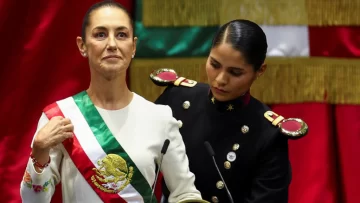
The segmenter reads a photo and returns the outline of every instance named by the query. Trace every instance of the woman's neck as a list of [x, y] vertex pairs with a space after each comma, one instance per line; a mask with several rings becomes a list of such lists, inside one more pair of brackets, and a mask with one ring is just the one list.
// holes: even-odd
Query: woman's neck
[[88, 87], [87, 92], [94, 105], [101, 108], [109, 110], [117, 110], [126, 107], [131, 101], [133, 97], [133, 93], [129, 89], [126, 83], [126, 73], [120, 76], [109, 80], [103, 77], [92, 77], [89, 88]]

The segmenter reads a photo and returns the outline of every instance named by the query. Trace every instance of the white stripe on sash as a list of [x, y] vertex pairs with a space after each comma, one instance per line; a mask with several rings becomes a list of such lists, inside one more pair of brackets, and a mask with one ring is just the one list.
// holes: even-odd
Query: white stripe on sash
[[[63, 100], [56, 102], [66, 118], [69, 118], [74, 126], [74, 132], [81, 146], [95, 167], [99, 168], [98, 167], [97, 161], [102, 158], [106, 157], [106, 154], [98, 142], [87, 122], [72, 97], [70, 97]], [[144, 202], [143, 198], [130, 183], [123, 190], [118, 193], [119, 196], [129, 203], [138, 203], [139, 201]]]

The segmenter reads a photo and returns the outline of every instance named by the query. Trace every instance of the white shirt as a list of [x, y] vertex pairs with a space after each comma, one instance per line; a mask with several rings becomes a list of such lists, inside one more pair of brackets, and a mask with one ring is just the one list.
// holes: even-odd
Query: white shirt
[[[144, 99], [140, 96], [134, 93], [134, 97], [128, 106], [119, 110], [107, 110], [96, 107], [99, 113], [116, 139], [131, 158], [148, 183], [153, 186], [155, 177], [155, 160], [158, 164], [160, 157], [160, 152], [165, 139], [170, 139], [170, 144], [168, 150], [164, 156], [161, 169], [168, 187], [171, 193], [169, 202], [177, 202], [188, 199], [201, 199], [200, 192], [195, 188], [194, 183], [195, 179], [194, 174], [189, 171], [188, 162], [183, 141], [179, 131], [179, 122], [173, 118], [171, 109], [167, 106], [157, 105]], [[40, 174], [36, 172], [30, 159], [29, 160], [26, 170], [30, 175], [32, 182], [27, 184], [23, 179], [20, 191], [23, 202], [30, 203], [49, 203], [54, 192], [56, 184], [61, 180], [62, 184], [62, 192], [63, 202], [68, 203], [85, 203], [92, 202], [96, 203], [102, 201], [87, 182], [75, 166], [69, 155], [61, 143], [50, 151], [51, 162], [49, 166]], [[42, 185], [49, 180], [52, 182], [47, 186], [47, 191], [35, 192], [34, 188], [30, 188], [30, 184], [35, 185]], [[37, 132], [48, 122], [47, 116], [43, 113], [39, 121]], [[144, 201], [139, 200], [135, 200], [131, 202], [139, 203]]]

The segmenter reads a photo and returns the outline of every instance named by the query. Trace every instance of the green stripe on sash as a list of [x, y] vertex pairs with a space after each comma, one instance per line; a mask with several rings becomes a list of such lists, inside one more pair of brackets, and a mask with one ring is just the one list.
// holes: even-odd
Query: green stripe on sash
[[[145, 202], [150, 202], [151, 195], [152, 191], [151, 187], [147, 181], [131, 159], [113, 135], [87, 94], [86, 91], [83, 91], [72, 97], [74, 100], [88, 124], [100, 145], [106, 154], [116, 154], [123, 158], [127, 162], [128, 166], [132, 166], [134, 172], [130, 183], [142, 196]], [[153, 197], [153, 202], [157, 202], [155, 197]]]

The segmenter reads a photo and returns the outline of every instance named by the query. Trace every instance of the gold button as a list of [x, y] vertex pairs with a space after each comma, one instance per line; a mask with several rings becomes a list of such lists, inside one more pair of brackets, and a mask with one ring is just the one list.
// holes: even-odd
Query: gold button
[[239, 149], [240, 145], [236, 143], [237, 144], [234, 144], [232, 149], [235, 151]]
[[183, 122], [180, 120], [178, 120], [178, 125], [180, 129], [183, 125]]
[[219, 189], [223, 189], [224, 187], [224, 183], [222, 181], [218, 181], [216, 184], [216, 187]]
[[225, 161], [224, 164], [225, 169], [230, 169], [231, 167], [231, 163], [229, 161]]
[[217, 197], [216, 196], [212, 196], [212, 198], [211, 198], [213, 203], [218, 203], [219, 201]]
[[190, 107], [190, 102], [189, 101], [185, 101], [183, 104], [183, 108], [185, 109], [189, 109]]
[[245, 134], [249, 132], [249, 127], [245, 125], [244, 126], [243, 125], [241, 129], [242, 133], [244, 133]]

